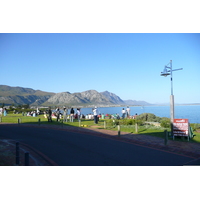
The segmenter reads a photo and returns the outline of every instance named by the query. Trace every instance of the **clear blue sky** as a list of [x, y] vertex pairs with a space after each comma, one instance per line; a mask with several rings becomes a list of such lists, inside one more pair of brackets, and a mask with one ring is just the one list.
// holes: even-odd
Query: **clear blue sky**
[[0, 84], [4, 85], [26, 87], [55, 93], [68, 91], [72, 93], [77, 92], [81, 92], [92, 89], [96, 90], [99, 92], [108, 91], [116, 94], [124, 100], [143, 100], [152, 103], [164, 103], [169, 102], [170, 88], [170, 77], [161, 77], [159, 72], [163, 71], [165, 65], [171, 60], [173, 69], [183, 68], [184, 69], [173, 73], [173, 84], [175, 99], [175, 103], [200, 103], [200, 95], [199, 91], [200, 81], [200, 34], [166, 33], [157, 34], [149, 33], [140, 34], [138, 33], [98, 33], [77, 33], [53, 34], [47, 33], [31, 34], [27, 33], [21, 34], [2, 34], [0, 36], [0, 63], [1, 75]]

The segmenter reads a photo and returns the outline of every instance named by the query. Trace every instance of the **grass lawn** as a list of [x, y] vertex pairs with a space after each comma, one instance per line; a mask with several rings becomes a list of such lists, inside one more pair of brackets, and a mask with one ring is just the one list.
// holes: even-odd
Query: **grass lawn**
[[[59, 125], [67, 126], [71, 126], [80, 127], [78, 126], [84, 127], [88, 127], [96, 129], [104, 129], [104, 123], [108, 120], [99, 120], [99, 124], [95, 125], [93, 120], [81, 120], [80, 124], [76, 118], [73, 122], [68, 122], [62, 123], [62, 120], [59, 122], [56, 121], [56, 119], [51, 119], [54, 121], [51, 123], [49, 123], [46, 118], [45, 119], [43, 115], [40, 115], [36, 117], [26, 116], [22, 116], [22, 114], [9, 114], [6, 116], [1, 116], [0, 119], [0, 124], [1, 122], [12, 123], [18, 123], [18, 119], [20, 119], [20, 123], [24, 123], [39, 124], [39, 119], [41, 124], [56, 125], [61, 126]], [[153, 125], [144, 125], [138, 127], [138, 134], [150, 135], [158, 137], [164, 138], [164, 132], [165, 128], [152, 126]], [[135, 133], [135, 125], [121, 125], [119, 129], [123, 132], [131, 133]], [[200, 143], [200, 133], [198, 132], [193, 132], [196, 136], [189, 141], [192, 142], [196, 142]], [[112, 125], [110, 126], [106, 123], [106, 129], [118, 131], [118, 127]], [[176, 138], [175, 140], [183, 141], [187, 141], [186, 140]], [[171, 138], [169, 137], [169, 139], [173, 139]], [[170, 131], [169, 128], [168, 131]]]

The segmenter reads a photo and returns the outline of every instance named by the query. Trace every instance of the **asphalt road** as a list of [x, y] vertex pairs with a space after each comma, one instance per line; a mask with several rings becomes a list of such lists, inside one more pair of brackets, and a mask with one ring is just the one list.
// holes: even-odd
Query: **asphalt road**
[[133, 144], [126, 142], [108, 138], [101, 137], [89, 134], [78, 133], [74, 132], [69, 132], [65, 130], [57, 130], [53, 129], [41, 128], [6, 125], [0, 125], [0, 139], [10, 139], [25, 143], [43, 153], [44, 154], [60, 166], [180, 166], [193, 160], [192, 158], [158, 150]]

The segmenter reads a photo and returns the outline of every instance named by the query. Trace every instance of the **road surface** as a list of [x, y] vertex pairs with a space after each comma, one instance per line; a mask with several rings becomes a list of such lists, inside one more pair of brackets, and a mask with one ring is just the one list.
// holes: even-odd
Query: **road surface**
[[168, 152], [158, 150], [130, 143], [123, 141], [116, 140], [115, 137], [111, 138], [107, 138], [101, 137], [95, 135], [79, 133], [70, 131], [48, 128], [30, 127], [25, 126], [21, 125], [0, 125], [0, 139], [10, 139], [25, 143], [32, 147], [36, 149], [48, 157], [60, 166], [181, 166], [193, 160], [192, 158]]

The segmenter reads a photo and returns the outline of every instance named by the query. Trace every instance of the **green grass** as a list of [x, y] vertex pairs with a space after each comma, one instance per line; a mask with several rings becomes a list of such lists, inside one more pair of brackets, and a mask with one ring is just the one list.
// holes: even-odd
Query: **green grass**
[[[40, 124], [56, 125], [61, 126], [59, 125], [68, 126], [73, 126], [77, 127], [85, 125], [92, 128], [97, 129], [104, 129], [104, 121], [109, 121], [107, 120], [99, 120], [99, 124], [95, 125], [93, 120], [86, 120], [82, 119], [80, 125], [77, 119], [74, 120], [74, 122], [69, 122], [69, 121], [62, 124], [62, 120], [61, 122], [57, 122], [56, 119], [52, 118], [53, 122], [49, 123], [46, 118], [42, 115], [35, 117], [26, 116], [22, 116], [22, 114], [8, 114], [6, 117], [2, 116], [1, 119], [2, 122], [10, 123], [14, 123], [18, 124], [18, 119], [20, 119], [22, 124], [23, 123], [39, 124], [38, 120], [40, 119]], [[162, 138], [164, 138], [164, 132], [165, 128], [152, 126], [153, 125], [144, 125], [138, 127], [138, 134], [141, 134], [154, 136]], [[119, 129], [123, 132], [131, 133], [135, 133], [135, 125], [121, 125]], [[189, 141], [192, 142], [196, 142], [200, 143], [200, 133], [196, 132], [193, 132], [196, 136]], [[108, 126], [108, 122], [105, 129], [111, 130], [118, 131], [118, 127], [113, 125]], [[180, 141], [187, 141], [186, 140], [175, 138], [175, 140]], [[170, 131], [169, 128], [168, 131]]]

